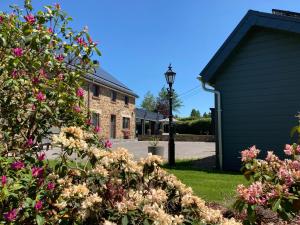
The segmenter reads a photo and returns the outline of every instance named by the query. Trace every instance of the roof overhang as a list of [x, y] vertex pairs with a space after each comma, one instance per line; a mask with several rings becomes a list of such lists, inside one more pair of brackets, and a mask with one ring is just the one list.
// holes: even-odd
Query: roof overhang
[[288, 16], [272, 14], [249, 10], [247, 13], [223, 44], [215, 54], [209, 62], [200, 73], [201, 79], [205, 82], [213, 85], [216, 73], [219, 69], [234, 50], [239, 44], [242, 40], [253, 27], [259, 27], [272, 29], [300, 34], [300, 18], [297, 18]]

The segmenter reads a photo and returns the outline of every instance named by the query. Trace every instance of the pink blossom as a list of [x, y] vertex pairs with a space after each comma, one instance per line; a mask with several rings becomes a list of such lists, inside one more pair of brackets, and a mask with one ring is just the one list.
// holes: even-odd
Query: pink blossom
[[11, 165], [11, 168], [15, 170], [19, 170], [25, 167], [25, 164], [21, 161], [15, 161], [17, 162], [13, 162]]
[[268, 151], [266, 159], [268, 161], [277, 161], [280, 159], [275, 155], [274, 155], [273, 151]]
[[24, 16], [25, 20], [30, 24], [31, 24], [31, 25], [35, 23], [36, 20], [34, 16], [35, 15], [29, 14], [26, 16]]
[[106, 140], [104, 144], [105, 148], [112, 148], [112, 142], [110, 140]]
[[60, 55], [56, 56], [56, 59], [61, 62], [64, 60], [64, 56], [62, 54], [58, 54]]
[[36, 97], [37, 100], [41, 102], [45, 100], [46, 100], [46, 96], [41, 92], [39, 91]]
[[36, 211], [40, 211], [42, 209], [43, 205], [42, 201], [38, 200], [35, 204], [34, 208], [35, 208]]
[[60, 4], [59, 3], [55, 3], [54, 5], [57, 10], [60, 10], [61, 8]]
[[77, 111], [77, 113], [81, 112], [81, 110], [80, 106], [74, 106], [74, 108], [73, 108], [76, 113]]
[[31, 108], [34, 112], [36, 110], [36, 106], [33, 104]]
[[18, 210], [14, 209], [8, 212], [4, 213], [4, 217], [7, 221], [11, 222], [15, 220], [17, 216], [17, 211]]
[[80, 87], [80, 88], [77, 89], [76, 94], [78, 97], [83, 97], [84, 95], [84, 89]]
[[47, 186], [48, 191], [49, 190], [53, 190], [55, 188], [55, 184], [53, 182], [49, 182]]
[[94, 129], [94, 132], [99, 133], [97, 132], [101, 132], [101, 128], [98, 126], [97, 125]]
[[292, 160], [292, 168], [298, 171], [300, 171], [300, 162], [298, 160], [294, 160], [293, 162]]
[[3, 23], [4, 19], [3, 16], [0, 16], [0, 24]]
[[5, 186], [7, 182], [7, 178], [4, 174], [1, 178], [2, 187], [3, 186]]
[[60, 80], [64, 80], [64, 76], [61, 72], [58, 76], [58, 77]]
[[11, 74], [11, 75], [14, 79], [17, 78], [18, 74], [17, 70], [15, 69], [14, 69]]
[[21, 57], [23, 54], [23, 49], [18, 47], [19, 48], [14, 48], [13, 50], [13, 54], [17, 57]]
[[237, 190], [237, 192], [240, 198], [244, 199], [249, 204], [256, 204], [265, 205], [267, 201], [267, 195], [266, 197], [263, 193], [263, 186], [261, 182], [256, 182], [252, 184], [247, 188], [243, 185], [238, 185]]
[[29, 147], [33, 146], [34, 142], [32, 138], [30, 138], [32, 137], [28, 138], [25, 144], [25, 146]]
[[286, 144], [285, 147], [284, 151], [286, 155], [292, 155], [293, 153], [293, 146], [288, 144]]
[[296, 153], [298, 153], [299, 155], [300, 151], [300, 146], [298, 144], [296, 148]]
[[49, 34], [52, 34], [53, 32], [53, 30], [50, 26], [47, 30]]
[[34, 167], [30, 170], [32, 171], [32, 176], [37, 177], [41, 177], [43, 175], [44, 169], [41, 167]]
[[242, 151], [241, 153], [242, 157], [242, 161], [244, 162], [254, 160], [252, 159], [256, 158], [260, 151], [261, 150], [256, 149], [256, 146], [255, 145], [253, 146], [248, 149]]
[[83, 38], [82, 37], [78, 37], [76, 40], [78, 44], [82, 46], [86, 46], [86, 44]]
[[39, 70], [39, 74], [44, 77], [47, 78], [47, 74], [45, 70], [43, 68]]
[[34, 84], [38, 84], [40, 81], [41, 80], [37, 77], [34, 77], [32, 80], [33, 85]]
[[44, 152], [38, 155], [38, 160], [41, 161], [45, 160], [45, 158], [46, 154]]

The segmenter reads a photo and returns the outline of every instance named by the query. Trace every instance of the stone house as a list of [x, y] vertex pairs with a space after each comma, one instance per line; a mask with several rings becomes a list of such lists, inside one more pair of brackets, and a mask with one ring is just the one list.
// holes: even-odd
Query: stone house
[[101, 68], [99, 66], [95, 71], [95, 73], [86, 75], [85, 96], [85, 103], [91, 114], [91, 121], [94, 126], [99, 126], [101, 129], [101, 134], [106, 138], [117, 139], [130, 138], [134, 138], [136, 129], [135, 120], [135, 100], [138, 96], [130, 89], [125, 85], [119, 81], [113, 76]]

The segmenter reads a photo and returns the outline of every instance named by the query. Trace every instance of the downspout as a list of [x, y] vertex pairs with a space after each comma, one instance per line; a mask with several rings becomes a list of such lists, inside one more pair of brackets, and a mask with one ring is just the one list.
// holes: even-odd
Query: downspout
[[206, 84], [204, 80], [200, 77], [199, 79], [201, 82], [202, 83], [202, 87], [205, 91], [216, 94], [217, 98], [217, 116], [218, 124], [217, 122], [218, 136], [218, 144], [219, 162], [220, 170], [223, 170], [223, 157], [222, 140], [222, 129], [221, 124], [222, 126], [221, 119], [221, 96], [220, 92], [214, 89], [210, 89], [206, 87]]

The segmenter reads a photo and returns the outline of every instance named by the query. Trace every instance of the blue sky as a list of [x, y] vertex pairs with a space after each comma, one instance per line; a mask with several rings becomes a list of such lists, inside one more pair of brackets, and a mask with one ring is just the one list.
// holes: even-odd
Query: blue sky
[[[177, 75], [175, 83], [175, 88], [178, 94], [185, 93], [181, 96], [184, 106], [178, 114], [182, 116], [189, 115], [192, 108], [200, 109], [201, 114], [213, 106], [213, 98], [212, 94], [204, 92], [196, 78], [200, 72], [249, 9], [270, 12], [274, 8], [300, 12], [300, 0], [228, 0], [224, 1], [216, 0], [135, 0], [87, 0], [83, 1], [59, 0], [33, 0], [34, 5], [40, 7], [46, 4], [60, 3], [62, 7], [74, 20], [72, 25], [75, 29], [79, 29], [87, 25], [94, 40], [98, 41], [102, 55], [99, 59], [101, 66], [137, 93], [140, 97], [137, 101], [137, 107], [141, 102], [144, 95], [148, 90], [155, 94], [165, 85], [164, 73], [167, 69], [167, 65], [171, 62]], [[2, 0], [0, 4], [0, 10], [6, 10], [10, 3], [22, 4], [22, 0]]]

